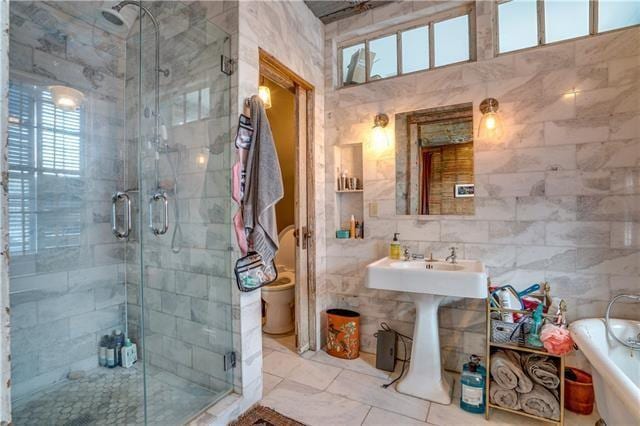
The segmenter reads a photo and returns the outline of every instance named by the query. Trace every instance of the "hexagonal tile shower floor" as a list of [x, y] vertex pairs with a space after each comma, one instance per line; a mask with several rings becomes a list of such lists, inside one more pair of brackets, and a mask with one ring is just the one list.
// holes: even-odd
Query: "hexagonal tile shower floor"
[[[15, 425], [50, 425], [79, 426], [83, 425], [144, 424], [142, 366], [128, 369], [120, 368], [98, 368], [88, 373], [84, 378], [62, 382], [14, 402], [13, 413], [13, 421]], [[216, 401], [222, 395], [161, 370], [150, 368], [151, 372], [148, 377], [148, 424], [178, 425]]]

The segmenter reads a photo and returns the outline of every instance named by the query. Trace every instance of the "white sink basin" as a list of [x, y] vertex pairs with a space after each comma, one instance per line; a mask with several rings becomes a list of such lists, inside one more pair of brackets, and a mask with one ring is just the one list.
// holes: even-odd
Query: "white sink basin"
[[425, 269], [425, 268], [434, 270], [455, 271], [463, 270], [465, 267], [457, 264], [450, 264], [442, 262], [431, 262], [428, 264], [425, 262], [412, 262], [398, 261], [389, 264], [388, 266], [392, 268], [409, 269]]
[[[409, 261], [401, 261], [384, 258], [367, 265], [367, 287], [370, 288], [457, 297], [485, 298], [487, 291], [487, 278], [485, 268], [481, 262], [472, 260], [459, 260], [454, 264], [440, 261], [428, 262], [423, 260]], [[432, 269], [428, 269], [429, 264]]]
[[428, 262], [423, 260], [409, 261], [401, 261], [384, 258], [368, 265], [365, 286], [369, 288], [414, 293], [412, 297], [416, 306], [416, 320], [414, 328], [411, 362], [406, 376], [395, 387], [400, 392], [443, 404], [451, 403], [450, 383], [444, 375], [441, 364], [438, 325], [438, 307], [445, 296], [460, 297], [487, 298], [487, 276], [484, 266], [481, 262], [472, 260], [459, 260], [454, 264], [440, 261]]

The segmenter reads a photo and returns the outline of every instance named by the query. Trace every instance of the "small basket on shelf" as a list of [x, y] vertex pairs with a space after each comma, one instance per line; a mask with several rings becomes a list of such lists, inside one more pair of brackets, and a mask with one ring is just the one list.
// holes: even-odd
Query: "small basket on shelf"
[[[491, 296], [488, 305], [488, 311], [490, 323], [490, 341], [494, 343], [527, 346], [527, 338], [533, 327], [533, 323], [532, 314], [538, 304], [542, 304], [544, 313], [542, 315], [545, 322], [559, 323], [562, 319], [566, 310], [563, 301], [560, 307], [560, 312], [555, 314], [549, 311], [551, 307], [550, 286], [545, 282], [538, 285], [539, 289], [538, 293], [530, 293], [526, 295], [526, 300], [523, 300], [524, 305], [524, 309], [518, 309], [504, 308], [495, 303], [495, 299]], [[491, 292], [492, 296], [496, 292]]]
[[524, 317], [521, 321], [512, 323], [510, 322], [503, 321], [497, 318], [491, 318], [491, 341], [495, 343], [524, 345], [526, 341], [526, 337], [529, 333], [531, 329], [531, 323], [528, 317]]

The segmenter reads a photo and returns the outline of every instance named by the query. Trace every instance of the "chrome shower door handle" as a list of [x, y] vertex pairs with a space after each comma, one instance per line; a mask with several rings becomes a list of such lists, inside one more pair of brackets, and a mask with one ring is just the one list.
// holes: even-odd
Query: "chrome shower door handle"
[[[125, 192], [116, 192], [112, 197], [112, 231], [115, 236], [119, 239], [124, 239], [128, 237], [131, 231], [132, 223], [131, 205], [131, 201], [129, 195]], [[120, 232], [118, 228], [117, 219], [117, 204], [120, 199], [125, 199], [125, 232]]]
[[[151, 197], [149, 201], [149, 227], [154, 235], [161, 235], [165, 234], [168, 230], [169, 225], [168, 218], [168, 200], [167, 196], [165, 192], [155, 192]], [[158, 201], [162, 201], [163, 207], [163, 219], [161, 228], [156, 228], [154, 222], [153, 207]]]

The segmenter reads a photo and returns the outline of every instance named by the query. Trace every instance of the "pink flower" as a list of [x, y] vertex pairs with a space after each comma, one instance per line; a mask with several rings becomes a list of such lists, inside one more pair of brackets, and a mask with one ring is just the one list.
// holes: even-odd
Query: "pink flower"
[[542, 328], [540, 335], [540, 338], [543, 343], [545, 349], [550, 353], [556, 355], [562, 355], [570, 352], [573, 348], [574, 343], [569, 333], [568, 329], [551, 324], [545, 324]]

